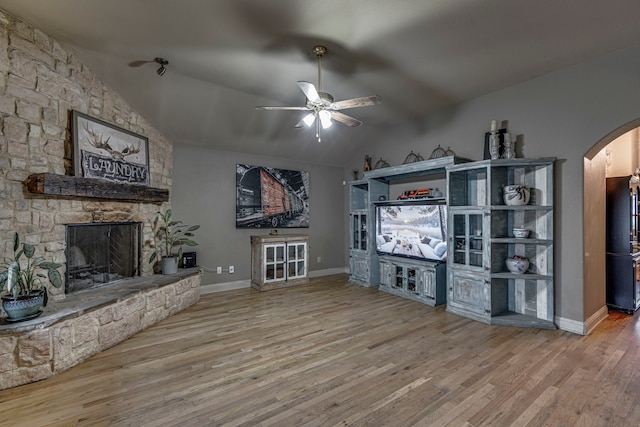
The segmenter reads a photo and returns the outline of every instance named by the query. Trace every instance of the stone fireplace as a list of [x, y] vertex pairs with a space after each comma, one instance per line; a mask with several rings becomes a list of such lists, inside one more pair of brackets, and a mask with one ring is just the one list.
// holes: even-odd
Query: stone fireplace
[[[0, 11], [0, 81], [3, 88], [0, 106], [2, 137], [0, 144], [0, 257], [13, 254], [13, 234], [18, 232], [22, 241], [34, 246], [38, 255], [66, 266], [64, 282], [70, 281], [69, 274], [86, 280], [75, 280], [69, 294], [62, 288], [51, 288], [51, 297], [41, 316], [26, 322], [8, 324], [0, 318], [0, 389], [36, 381], [58, 373], [195, 303], [199, 296], [200, 273], [196, 270], [182, 272], [168, 277], [153, 275], [153, 266], [148, 263], [152, 234], [150, 224], [157, 212], [170, 207], [169, 193], [172, 183], [173, 143], [135, 111], [122, 97], [100, 81], [78, 57], [45, 33], [18, 19]], [[75, 110], [148, 138], [149, 186], [130, 186], [74, 176], [71, 112]], [[100, 231], [105, 223], [135, 224], [133, 234], [122, 233], [122, 240], [134, 241], [130, 249], [117, 249], [102, 257], [97, 257], [85, 242], [94, 238], [82, 237], [69, 246], [66, 241], [77, 223]], [[100, 285], [115, 274], [137, 276]], [[114, 258], [124, 257], [135, 262], [124, 267], [113, 262]], [[73, 249], [73, 273], [67, 262], [73, 246], [81, 250]], [[121, 233], [112, 228], [111, 236]], [[78, 289], [86, 285], [95, 286], [89, 289]], [[112, 243], [99, 243], [104, 248]]]
[[141, 269], [141, 222], [125, 222], [123, 223], [106, 223], [72, 224], [66, 225], [66, 271], [65, 294], [85, 289], [103, 286], [128, 278], [139, 276]]

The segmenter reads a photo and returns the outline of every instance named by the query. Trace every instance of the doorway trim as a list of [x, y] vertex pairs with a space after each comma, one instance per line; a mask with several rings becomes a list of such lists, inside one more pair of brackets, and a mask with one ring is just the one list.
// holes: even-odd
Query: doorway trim
[[588, 150], [583, 159], [584, 163], [583, 170], [583, 311], [585, 319], [583, 335], [589, 334], [608, 314], [606, 303], [606, 250], [605, 246], [606, 230], [606, 147], [617, 138], [634, 129], [640, 127], [640, 117], [614, 130], [602, 138]]

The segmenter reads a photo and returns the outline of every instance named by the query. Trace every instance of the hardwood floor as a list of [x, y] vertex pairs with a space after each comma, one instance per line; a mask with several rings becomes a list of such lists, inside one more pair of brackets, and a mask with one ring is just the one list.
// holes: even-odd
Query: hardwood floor
[[315, 279], [308, 285], [264, 292], [246, 289], [203, 295], [197, 304], [69, 370], [50, 379], [0, 392], [0, 426], [15, 426], [335, 426], [511, 426], [619, 426], [640, 424], [640, 323], [636, 317], [613, 313], [588, 337], [557, 331], [489, 326], [372, 289], [346, 284], [346, 274]]

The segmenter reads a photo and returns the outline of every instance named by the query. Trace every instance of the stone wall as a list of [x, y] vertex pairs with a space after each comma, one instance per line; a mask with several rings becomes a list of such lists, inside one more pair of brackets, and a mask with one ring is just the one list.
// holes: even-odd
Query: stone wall
[[[152, 187], [171, 189], [172, 180], [172, 142], [163, 136], [111, 89], [107, 87], [71, 52], [66, 51], [58, 42], [42, 32], [0, 10], [0, 258], [12, 255], [12, 235], [17, 230], [23, 240], [36, 246], [37, 253], [57, 262], [65, 264], [65, 224], [72, 223], [126, 221], [139, 221], [145, 223], [143, 241], [148, 242], [150, 238], [149, 221], [161, 207], [152, 204], [45, 198], [27, 193], [23, 183], [30, 174], [46, 172], [69, 175], [73, 169], [71, 135], [71, 111], [76, 110], [149, 138], [150, 182]], [[148, 259], [149, 243], [144, 243], [143, 260]], [[152, 274], [151, 267], [145, 263], [142, 275]], [[53, 289], [56, 298], [63, 298], [64, 290]]]
[[[147, 280], [148, 283], [125, 287], [123, 295], [117, 292], [112, 293], [111, 301], [107, 304], [102, 300], [95, 300], [78, 310], [67, 310], [63, 307], [57, 307], [55, 302], [48, 308], [52, 314], [45, 313], [39, 318], [23, 323], [16, 329], [0, 328], [0, 390], [44, 379], [64, 371], [94, 355], [130, 337], [136, 333], [196, 303], [199, 299], [201, 277], [200, 273], [182, 273], [188, 277], [170, 279], [176, 276], [162, 276]], [[66, 299], [82, 298], [75, 294]]]

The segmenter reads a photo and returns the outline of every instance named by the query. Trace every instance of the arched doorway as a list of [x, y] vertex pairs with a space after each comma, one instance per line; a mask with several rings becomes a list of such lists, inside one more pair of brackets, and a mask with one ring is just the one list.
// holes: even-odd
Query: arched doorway
[[[585, 316], [586, 332], [590, 332], [608, 313], [606, 305], [606, 270], [605, 266], [606, 254], [605, 242], [606, 234], [606, 187], [607, 167], [610, 167], [611, 155], [607, 148], [615, 141], [631, 132], [640, 133], [640, 118], [639, 118], [611, 132], [595, 144], [584, 156], [583, 181], [583, 269], [584, 287], [583, 312]], [[640, 167], [640, 160], [637, 156], [640, 151], [640, 147], [635, 146], [635, 158], [630, 152], [627, 160], [631, 159], [629, 165], [629, 169], [633, 163], [637, 163], [634, 168]], [[630, 170], [629, 175], [636, 169]]]

